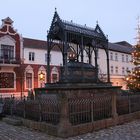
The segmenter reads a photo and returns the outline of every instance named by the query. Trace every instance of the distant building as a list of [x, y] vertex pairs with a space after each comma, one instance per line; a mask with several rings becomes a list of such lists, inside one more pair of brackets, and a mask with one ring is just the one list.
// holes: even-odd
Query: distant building
[[[109, 49], [110, 71], [110, 77], [112, 84], [113, 85], [118, 86], [122, 86], [122, 89], [127, 89], [127, 87], [125, 81], [124, 82], [125, 76], [126, 76], [128, 71], [132, 70], [134, 66], [133, 67], [132, 61], [132, 57], [131, 53], [133, 49], [131, 45], [126, 42], [123, 44], [122, 45], [119, 41], [119, 43], [109, 43]], [[106, 73], [104, 66], [105, 66], [104, 55], [104, 54], [100, 48], [99, 53], [99, 68], [101, 72], [102, 73]]]
[[[47, 81], [47, 73], [46, 69], [47, 63], [47, 42], [42, 40], [32, 39], [28, 38], [24, 38], [14, 29], [13, 25], [13, 21], [8, 17], [8, 18], [2, 20], [2, 25], [0, 29], [0, 95], [5, 96], [9, 96], [13, 94], [16, 96], [23, 96], [28, 94], [28, 91], [38, 87], [44, 87], [44, 85]], [[110, 76], [112, 84], [115, 85], [122, 86], [123, 90], [127, 88], [124, 80], [125, 76], [129, 70], [133, 69], [133, 65], [131, 62], [132, 58], [131, 53], [133, 49], [131, 45], [124, 41], [123, 42], [113, 43], [109, 43], [109, 49], [110, 71]], [[58, 48], [56, 43], [51, 54], [51, 58], [50, 62], [51, 66], [51, 77], [50, 81], [53, 83], [59, 81], [60, 71], [60, 66], [62, 66], [62, 56]], [[105, 53], [102, 48], [99, 48], [98, 53], [98, 59], [99, 75], [101, 80], [106, 81], [106, 76], [107, 72], [106, 65], [106, 58]], [[86, 63], [89, 61], [85, 57], [84, 62]], [[94, 54], [91, 58], [94, 59]], [[95, 61], [92, 61], [93, 66]]]

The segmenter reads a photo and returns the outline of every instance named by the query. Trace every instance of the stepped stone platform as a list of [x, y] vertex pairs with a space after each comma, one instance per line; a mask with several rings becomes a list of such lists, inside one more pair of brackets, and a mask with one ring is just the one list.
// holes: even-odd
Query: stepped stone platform
[[18, 118], [13, 116], [14, 117], [8, 116], [6, 118], [5, 116], [2, 120], [8, 124], [16, 126], [18, 126], [22, 125], [22, 120]]

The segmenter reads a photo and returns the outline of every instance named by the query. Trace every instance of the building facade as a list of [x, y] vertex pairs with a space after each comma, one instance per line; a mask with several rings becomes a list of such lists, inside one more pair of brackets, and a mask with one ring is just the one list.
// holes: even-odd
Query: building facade
[[[40, 40], [27, 38], [22, 37], [13, 27], [13, 22], [9, 17], [2, 20], [2, 25], [0, 29], [0, 95], [4, 96], [8, 96], [13, 95], [22, 97], [27, 95], [29, 91], [33, 90], [35, 88], [39, 87], [43, 87], [47, 81], [47, 73], [46, 69], [47, 65], [47, 41]], [[123, 90], [127, 88], [124, 79], [128, 71], [133, 69], [133, 65], [131, 62], [132, 58], [131, 53], [133, 49], [131, 45], [126, 42], [120, 42], [116, 43], [109, 43], [109, 52], [110, 72], [110, 76], [112, 84], [115, 85], [122, 86]], [[50, 79], [51, 83], [55, 83], [55, 82], [59, 81], [60, 72], [60, 68], [62, 65], [62, 55], [56, 43], [53, 48], [50, 55], [50, 62], [51, 66], [50, 75], [51, 75]], [[107, 72], [106, 63], [106, 57], [105, 52], [102, 48], [98, 48], [98, 62], [99, 76], [101, 80], [106, 81]], [[91, 60], [93, 65], [95, 66], [94, 53]], [[88, 64], [88, 59], [86, 59], [86, 53], [84, 53], [85, 57], [84, 62]]]
[[17, 72], [19, 67], [20, 67], [21, 62], [23, 55], [23, 42], [22, 38], [13, 27], [13, 22], [8, 16], [7, 18], [2, 20], [2, 25], [0, 29], [0, 93], [4, 94], [2, 95], [7, 95], [10, 91], [10, 93], [19, 92], [20, 87], [21, 88], [19, 84], [19, 80]]
[[[132, 45], [131, 45], [124, 41], [116, 43], [109, 43], [109, 53], [110, 69], [110, 77], [112, 84], [112, 85], [117, 86], [122, 86], [122, 89], [127, 89], [127, 87], [125, 81], [125, 77], [127, 74], [129, 70], [130, 72], [133, 68], [134, 67], [132, 63], [132, 57], [131, 53], [133, 50]], [[105, 69], [104, 60], [104, 54], [101, 49], [100, 51], [99, 49], [99, 57], [100, 61], [99, 66], [101, 73], [102, 75], [102, 73], [106, 73]]]

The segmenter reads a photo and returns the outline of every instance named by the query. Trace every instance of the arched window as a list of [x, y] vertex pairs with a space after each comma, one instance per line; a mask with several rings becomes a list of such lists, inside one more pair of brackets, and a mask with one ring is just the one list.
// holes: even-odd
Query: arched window
[[33, 79], [34, 75], [33, 68], [29, 65], [28, 65], [25, 70], [25, 89], [29, 89], [29, 90], [35, 87], [33, 87], [34, 83], [33, 85], [34, 81], [34, 77]]
[[59, 73], [57, 67], [53, 67], [51, 73], [51, 83], [56, 83], [59, 79]]
[[38, 74], [38, 87], [45, 87], [45, 84], [47, 80], [46, 79], [47, 75], [46, 77], [46, 70], [42, 65], [39, 69]]

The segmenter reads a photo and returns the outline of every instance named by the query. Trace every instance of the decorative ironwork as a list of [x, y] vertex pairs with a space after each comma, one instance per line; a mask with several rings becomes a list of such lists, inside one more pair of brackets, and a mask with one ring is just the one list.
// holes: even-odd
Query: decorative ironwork
[[[47, 68], [48, 75], [47, 76], [48, 83], [50, 83], [50, 53], [53, 47], [55, 42], [59, 42], [61, 50], [62, 50], [63, 62], [63, 69], [61, 77], [60, 75], [60, 79], [62, 78], [64, 83], [65, 82], [68, 81], [68, 76], [69, 78], [68, 72], [69, 74], [68, 67], [69, 59], [68, 54], [69, 56], [69, 52], [73, 51], [76, 57], [74, 59], [75, 62], [80, 63], [84, 63], [84, 52], [88, 53], [87, 54], [88, 59], [88, 63], [91, 64], [92, 62], [92, 52], [94, 52], [95, 56], [95, 75], [94, 75], [96, 80], [93, 82], [99, 82], [98, 77], [98, 66], [97, 57], [98, 53], [97, 53], [99, 48], [101, 48], [105, 50], [107, 62], [107, 82], [110, 82], [109, 71], [109, 64], [108, 45], [108, 41], [107, 37], [106, 37], [98, 24], [97, 24], [95, 29], [85, 26], [80, 26], [82, 25], [75, 24], [72, 22], [68, 22], [61, 19], [60, 18], [56, 10], [50, 28], [50, 29], [48, 32], [47, 38], [48, 46]], [[81, 68], [81, 72], [83, 72], [83, 69], [84, 65], [82, 65]]]
[[78, 124], [92, 122], [98, 120], [104, 119], [106, 118], [110, 118], [112, 115], [111, 100], [111, 96], [107, 95], [108, 96], [98, 96], [93, 98], [89, 98], [85, 99], [86, 98], [81, 98], [69, 99], [69, 117], [70, 121], [73, 125], [77, 125]]
[[16, 99], [12, 98], [9, 98], [4, 100], [4, 112], [7, 114], [11, 115], [15, 115], [29, 119], [37, 121], [43, 121], [47, 123], [53, 124], [55, 125], [59, 123], [60, 115], [60, 105], [56, 99], [54, 98], [42, 99], [32, 100], [28, 100], [24, 98], [23, 100]]
[[[44, 98], [39, 98], [35, 100], [24, 99], [22, 100], [14, 98], [14, 96], [11, 96], [11, 97], [3, 99], [1, 96], [0, 101], [0, 103], [4, 104], [3, 109], [5, 114], [11, 115], [15, 115], [34, 120], [39, 121], [43, 121], [50, 124], [57, 125], [60, 121], [61, 114], [62, 108], [63, 108], [61, 103], [59, 102], [55, 96]], [[81, 97], [77, 98], [70, 98], [66, 101], [68, 101], [68, 116], [69, 122], [73, 125], [79, 125], [85, 123], [90, 123], [99, 120], [108, 118], [112, 118], [112, 98], [111, 94], [93, 94], [93, 96], [86, 98]], [[128, 114], [131, 113], [135, 112], [140, 111], [140, 95], [135, 93], [125, 93], [127, 94], [117, 95], [116, 101], [117, 99], [117, 111], [118, 115]]]

